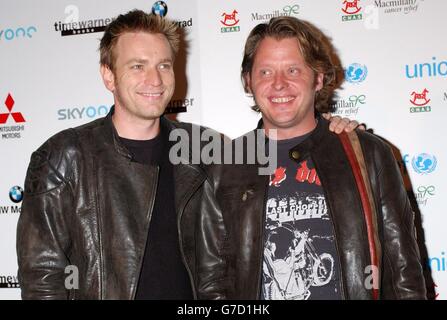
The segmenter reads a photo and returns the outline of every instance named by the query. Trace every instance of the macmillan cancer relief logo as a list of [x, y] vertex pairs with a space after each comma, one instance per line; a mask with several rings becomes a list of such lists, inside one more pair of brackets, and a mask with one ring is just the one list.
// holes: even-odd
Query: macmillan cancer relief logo
[[346, 116], [357, 115], [359, 110], [360, 106], [365, 104], [366, 102], [366, 95], [362, 94], [358, 95], [352, 95], [350, 96], [346, 99], [342, 99], [336, 102], [334, 106], [335, 110], [334, 114], [342, 116]]
[[411, 96], [410, 102], [414, 106], [410, 107], [410, 113], [431, 112], [431, 106], [427, 104], [431, 101], [427, 96], [429, 92], [425, 87], [422, 91], [418, 92], [413, 91], [410, 96]]
[[238, 32], [240, 31], [240, 27], [238, 26], [239, 20], [237, 16], [239, 12], [235, 9], [229, 14], [225, 12], [220, 16], [224, 17], [220, 20], [220, 23], [225, 27], [221, 27], [221, 33]]
[[419, 206], [426, 206], [428, 202], [428, 200], [435, 196], [436, 189], [434, 185], [419, 185], [415, 190], [415, 194], [414, 192], [416, 200]]
[[368, 71], [366, 65], [364, 65], [357, 63], [352, 63], [346, 68], [345, 73], [345, 79], [349, 82], [355, 84], [357, 84], [363, 82], [366, 78]]
[[67, 16], [65, 17], [64, 22], [60, 21], [56, 21], [54, 24], [54, 28], [56, 32], [60, 32], [61, 36], [83, 35], [92, 33], [103, 32], [108, 24], [113, 21], [113, 18], [98, 18], [87, 20], [80, 20], [79, 9], [76, 5], [67, 5], [64, 12]]
[[287, 5], [285, 6], [281, 9], [276, 9], [271, 12], [263, 13], [256, 12], [251, 14], [251, 20], [254, 21], [267, 21], [271, 19], [272, 18], [284, 16], [298, 16], [299, 14], [300, 6], [297, 4], [290, 4], [292, 5]]
[[416, 173], [424, 175], [427, 174], [432, 173], [436, 168], [437, 164], [437, 160], [435, 156], [427, 153], [420, 153], [422, 154], [415, 155], [412, 159], [411, 163], [413, 168]]
[[[10, 92], [8, 94], [4, 102], [4, 104], [9, 112], [5, 113], [0, 113], [0, 134], [2, 139], [16, 139], [21, 138], [21, 133], [25, 130], [25, 126], [23, 125], [26, 121], [22, 113], [16, 110], [15, 106], [15, 102]], [[4, 125], [8, 123], [14, 123], [14, 125]]]
[[362, 7], [360, 7], [360, 0], [345, 0], [342, 2], [342, 6], [341, 11], [345, 14], [343, 15], [342, 16], [342, 21], [347, 21], [362, 20], [362, 12], [361, 14]]
[[400, 13], [407, 14], [416, 12], [421, 2], [420, 0], [402, 0], [398, 1], [394, 0], [375, 0], [374, 5], [376, 8], [381, 9], [383, 13], [388, 14], [393, 14]]

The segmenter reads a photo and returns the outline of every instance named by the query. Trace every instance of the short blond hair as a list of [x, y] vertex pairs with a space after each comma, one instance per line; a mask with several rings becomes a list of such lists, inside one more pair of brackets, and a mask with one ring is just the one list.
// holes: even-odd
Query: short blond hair
[[101, 40], [99, 49], [100, 53], [100, 64], [108, 67], [113, 71], [116, 57], [114, 55], [114, 49], [120, 35], [127, 32], [136, 32], [140, 31], [155, 34], [161, 34], [165, 36], [171, 48], [174, 59], [178, 51], [180, 40], [180, 36], [177, 29], [177, 25], [171, 20], [152, 14], [148, 14], [141, 10], [137, 10], [135, 9], [125, 14], [121, 14], [108, 25]]

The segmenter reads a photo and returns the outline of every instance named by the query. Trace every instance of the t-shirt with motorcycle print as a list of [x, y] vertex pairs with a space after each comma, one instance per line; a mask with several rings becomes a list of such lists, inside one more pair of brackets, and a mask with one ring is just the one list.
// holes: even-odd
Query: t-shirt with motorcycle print
[[307, 138], [308, 134], [301, 137], [278, 141], [278, 165], [269, 182], [265, 229], [263, 266], [262, 289], [262, 298], [268, 300], [312, 300], [317, 299], [334, 300], [341, 299], [339, 269], [339, 261], [334, 236], [334, 231], [323, 190], [318, 175], [310, 158], [298, 163], [289, 157], [289, 150]]

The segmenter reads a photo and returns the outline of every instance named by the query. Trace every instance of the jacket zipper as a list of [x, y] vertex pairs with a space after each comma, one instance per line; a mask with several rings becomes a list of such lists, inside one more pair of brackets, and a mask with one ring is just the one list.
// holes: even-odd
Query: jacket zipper
[[177, 219], [178, 238], [179, 240], [179, 249], [182, 257], [183, 263], [188, 273], [191, 285], [193, 296], [194, 299], [197, 300], [197, 294], [192, 273], [188, 265], [185, 257], [181, 235], [181, 226], [180, 224], [184, 209], [189, 200], [198, 188], [200, 187], [201, 183], [196, 185], [194, 189], [192, 189], [189, 197], [185, 199], [180, 207], [179, 214], [178, 212]]
[[264, 180], [267, 180], [265, 184], [263, 202], [263, 209], [262, 220], [260, 226], [261, 229], [260, 232], [261, 235], [259, 260], [257, 261], [260, 261], [258, 272], [257, 291], [257, 297], [254, 299], [258, 299], [262, 296], [261, 295], [262, 271], [264, 250], [265, 229], [266, 213], [266, 208], [268, 193], [269, 184], [267, 179]]
[[[325, 196], [326, 203], [329, 208], [329, 214], [331, 218], [331, 223], [333, 234], [334, 234], [335, 246], [337, 252], [338, 258], [338, 263], [340, 279], [339, 284], [340, 282], [341, 291], [343, 300], [346, 300], [346, 295], [344, 283], [344, 277], [342, 268], [341, 263], [341, 258], [339, 246], [335, 229], [334, 224], [333, 212], [330, 203], [328, 199], [327, 193], [325, 189], [321, 180], [320, 178], [320, 182]], [[318, 175], [318, 171], [319, 173], [317, 162], [315, 162], [313, 157], [311, 156], [310, 156], [317, 172]]]
[[156, 166], [156, 173], [155, 182], [152, 189], [154, 195], [150, 200], [148, 213], [147, 211], [147, 218], [148, 222], [146, 227], [144, 231], [144, 233], [146, 236], [146, 240], [143, 247], [142, 254], [141, 259], [140, 257], [139, 267], [137, 270], [137, 278], [136, 276], [137, 281], [133, 291], [132, 294], [132, 300], [135, 300], [135, 297], [140, 278], [142, 265], [144, 260], [145, 250], [147, 246], [148, 238], [148, 232], [150, 225], [152, 214], [153, 208], [155, 203], [156, 193], [158, 185], [159, 175], [159, 166]]

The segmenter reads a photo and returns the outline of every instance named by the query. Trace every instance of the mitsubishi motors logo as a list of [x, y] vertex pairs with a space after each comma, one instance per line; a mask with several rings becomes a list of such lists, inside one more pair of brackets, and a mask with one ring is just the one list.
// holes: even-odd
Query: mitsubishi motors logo
[[21, 123], [25, 122], [25, 120], [21, 112], [12, 112], [13, 107], [15, 102], [10, 93], [7, 97], [5, 103], [6, 106], [9, 111], [9, 113], [0, 113], [0, 124], [5, 124], [7, 121], [10, 115], [12, 116], [13, 120], [17, 123]]
[[[21, 112], [13, 112], [15, 102], [10, 93], [8, 95], [4, 103], [9, 112], [7, 113], [0, 113], [0, 134], [2, 139], [21, 138], [21, 132], [25, 130], [25, 126], [22, 124], [26, 122]], [[8, 122], [14, 122], [14, 125], [3, 125]], [[13, 118], [10, 121], [10, 115]]]

